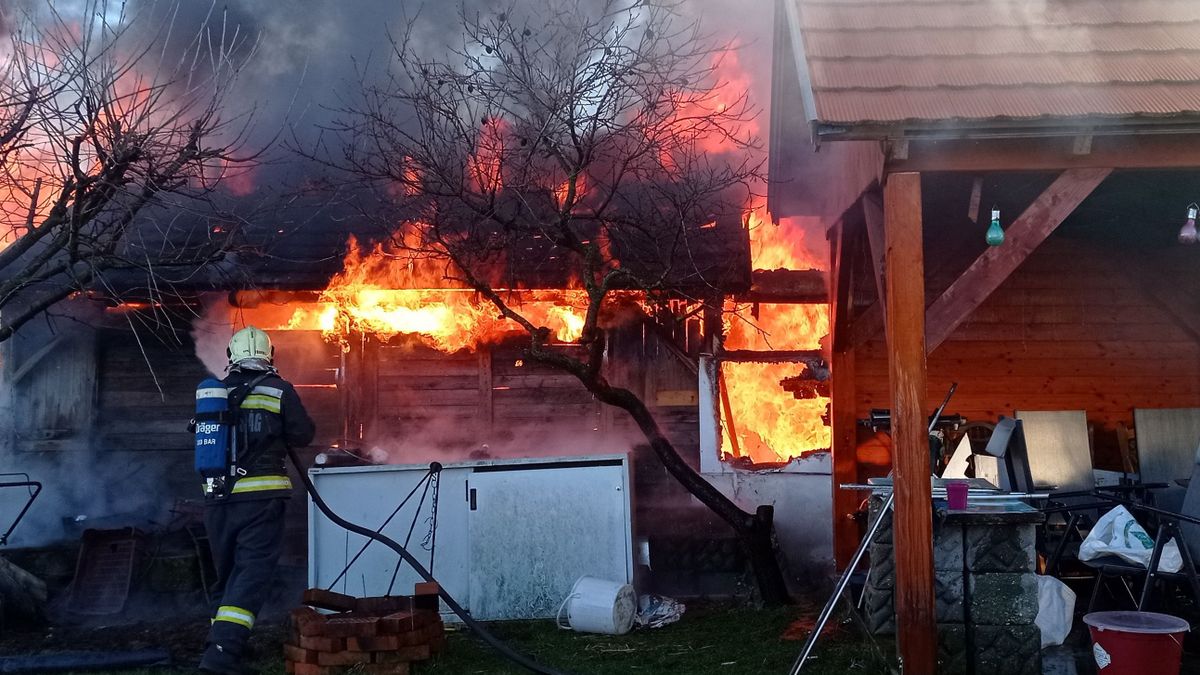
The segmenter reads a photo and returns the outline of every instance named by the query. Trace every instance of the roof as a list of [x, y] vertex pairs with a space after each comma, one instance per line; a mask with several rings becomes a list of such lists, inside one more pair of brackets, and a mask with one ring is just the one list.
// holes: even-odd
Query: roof
[[1200, 3], [1195, 0], [783, 0], [787, 30], [808, 119], [823, 133], [868, 127], [971, 127], [1191, 123], [1200, 122]]

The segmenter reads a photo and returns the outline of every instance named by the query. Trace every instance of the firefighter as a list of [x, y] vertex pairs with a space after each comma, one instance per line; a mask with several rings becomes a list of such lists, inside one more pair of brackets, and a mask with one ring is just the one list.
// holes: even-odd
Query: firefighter
[[205, 524], [217, 573], [216, 608], [199, 669], [213, 673], [248, 673], [243, 663], [246, 644], [257, 615], [263, 604], [283, 545], [285, 504], [292, 487], [285, 468], [287, 447], [303, 447], [312, 441], [316, 429], [293, 386], [278, 375], [273, 365], [273, 348], [266, 332], [250, 326], [235, 333], [228, 345], [229, 373], [224, 381], [232, 407], [237, 400], [234, 445], [237, 452], [229, 480], [206, 484]]

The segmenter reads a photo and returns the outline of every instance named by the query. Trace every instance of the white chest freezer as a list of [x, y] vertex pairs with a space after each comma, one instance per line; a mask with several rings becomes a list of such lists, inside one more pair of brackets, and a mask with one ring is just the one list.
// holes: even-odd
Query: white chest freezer
[[[632, 582], [633, 558], [629, 468], [624, 454], [585, 457], [483, 461], [445, 464], [436, 481], [436, 528], [433, 520], [435, 487], [432, 481], [422, 482], [430, 468], [426, 465], [393, 465], [310, 469], [310, 475], [319, 493], [336, 513], [354, 523], [382, 532], [404, 545], [472, 615], [481, 620], [552, 618], [578, 577], [586, 575], [627, 583]], [[309, 585], [358, 596], [408, 595], [419, 578], [390, 548], [374, 541], [359, 555], [368, 539], [345, 531], [324, 517], [309, 500]], [[397, 506], [411, 493], [406, 504], [393, 516]]]

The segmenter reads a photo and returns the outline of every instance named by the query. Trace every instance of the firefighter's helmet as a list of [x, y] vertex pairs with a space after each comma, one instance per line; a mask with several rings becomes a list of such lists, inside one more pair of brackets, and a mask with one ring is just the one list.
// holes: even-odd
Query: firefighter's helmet
[[235, 333], [230, 340], [227, 352], [230, 364], [235, 365], [250, 359], [260, 359], [269, 364], [273, 359], [273, 347], [267, 333], [257, 327], [249, 326]]

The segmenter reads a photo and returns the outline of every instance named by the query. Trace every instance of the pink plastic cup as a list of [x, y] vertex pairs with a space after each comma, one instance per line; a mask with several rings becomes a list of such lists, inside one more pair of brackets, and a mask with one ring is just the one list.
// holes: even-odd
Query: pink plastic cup
[[968, 484], [964, 481], [950, 481], [945, 484], [947, 495], [948, 507], [952, 510], [966, 510], [968, 502]]

